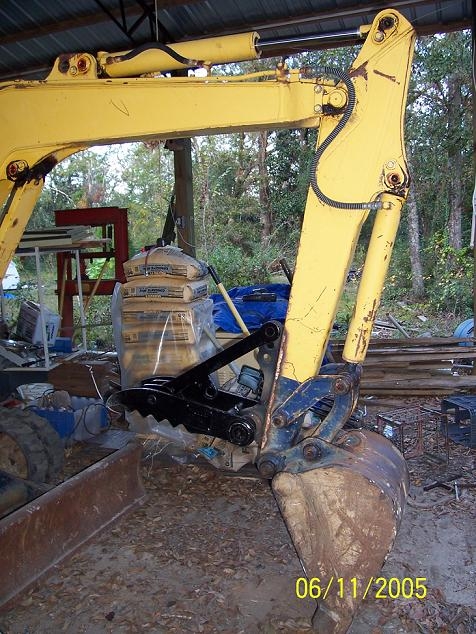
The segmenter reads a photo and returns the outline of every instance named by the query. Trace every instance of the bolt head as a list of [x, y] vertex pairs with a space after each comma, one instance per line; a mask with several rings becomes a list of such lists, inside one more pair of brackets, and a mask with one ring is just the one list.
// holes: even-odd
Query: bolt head
[[335, 393], [339, 395], [345, 394], [349, 392], [351, 387], [349, 379], [346, 377], [341, 376], [337, 378], [334, 382], [333, 388]]
[[281, 428], [285, 426], [287, 421], [285, 417], [281, 414], [278, 414], [272, 418], [272, 422], [275, 427]]
[[260, 463], [258, 468], [261, 475], [265, 478], [271, 478], [275, 475], [276, 471], [276, 467], [274, 463], [272, 461], [266, 460]]
[[321, 451], [319, 445], [312, 443], [307, 443], [303, 448], [303, 456], [305, 460], [309, 461], [313, 461], [319, 459], [321, 455]]

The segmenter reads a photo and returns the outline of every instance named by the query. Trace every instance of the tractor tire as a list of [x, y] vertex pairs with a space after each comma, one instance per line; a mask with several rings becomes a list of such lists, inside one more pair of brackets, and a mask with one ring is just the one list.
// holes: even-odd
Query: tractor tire
[[36, 482], [46, 482], [48, 470], [48, 457], [44, 445], [35, 432], [24, 420], [20, 419], [13, 409], [0, 408], [0, 469], [18, 477]]
[[63, 468], [64, 464], [64, 447], [61, 439], [59, 435], [50, 423], [44, 418], [30, 411], [16, 409], [15, 415], [19, 421], [23, 422], [30, 427], [31, 427], [42, 443], [48, 459], [48, 468], [45, 481], [49, 483], [56, 483]]

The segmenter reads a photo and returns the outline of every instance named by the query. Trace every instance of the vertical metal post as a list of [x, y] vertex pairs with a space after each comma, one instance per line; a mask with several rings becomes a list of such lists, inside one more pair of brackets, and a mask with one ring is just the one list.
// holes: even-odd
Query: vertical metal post
[[40, 321], [44, 354], [45, 367], [46, 371], [50, 369], [50, 363], [48, 345], [46, 323], [44, 310], [45, 306], [45, 301], [42, 282], [41, 269], [40, 252], [39, 247], [34, 247], [36, 269], [40, 315]]
[[80, 316], [80, 320], [82, 336], [82, 342], [84, 351], [88, 350], [87, 349], [86, 328], [85, 316], [82, 289], [81, 270], [79, 249], [77, 249], [73, 252], [75, 253], [76, 269], [78, 296]]
[[180, 140], [181, 149], [174, 149], [175, 191], [175, 217], [178, 245], [186, 253], [194, 257], [196, 256], [195, 243], [194, 214], [193, 209], [193, 183], [191, 149], [191, 138], [185, 138]]
[[0, 281], [0, 317], [1, 319], [5, 319], [6, 311], [5, 299], [3, 287], [1, 280]]

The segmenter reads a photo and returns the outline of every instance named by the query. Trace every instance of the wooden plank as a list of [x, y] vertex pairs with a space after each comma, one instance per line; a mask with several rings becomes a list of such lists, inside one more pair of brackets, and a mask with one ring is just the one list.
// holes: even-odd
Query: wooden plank
[[369, 365], [379, 363], [401, 362], [402, 361], [408, 362], [430, 360], [441, 360], [439, 361], [464, 358], [469, 359], [476, 357], [476, 351], [470, 351], [449, 350], [445, 351], [439, 351], [432, 354], [426, 353], [418, 353], [412, 352], [395, 354], [392, 352], [384, 355], [378, 356], [369, 355], [365, 360], [364, 365]]
[[449, 375], [444, 377], [432, 377], [424, 381], [424, 384], [419, 378], [408, 378], [408, 377], [401, 379], [395, 377], [379, 380], [366, 380], [364, 376], [360, 384], [365, 385], [367, 389], [371, 386], [380, 387], [394, 387], [406, 386], [419, 389], [421, 387], [425, 386], [438, 388], [450, 385], [459, 387], [461, 386], [476, 387], [476, 375], [459, 376]]
[[[412, 338], [390, 339], [386, 338], [378, 339], [372, 339], [369, 346], [370, 350], [378, 348], [395, 347], [419, 347], [457, 345], [460, 343], [476, 344], [476, 338], [437, 337], [417, 338]], [[344, 339], [334, 339], [330, 341], [331, 346], [336, 349], [343, 348], [345, 341]]]

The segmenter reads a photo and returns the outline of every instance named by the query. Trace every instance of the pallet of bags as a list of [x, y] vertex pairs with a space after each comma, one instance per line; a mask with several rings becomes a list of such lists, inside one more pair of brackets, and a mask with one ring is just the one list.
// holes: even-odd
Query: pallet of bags
[[127, 282], [117, 287], [114, 293], [112, 306], [115, 341], [121, 370], [121, 383], [123, 387], [129, 387], [151, 376], [175, 376], [215, 353], [215, 348], [205, 333], [213, 330], [213, 302], [208, 297], [208, 265], [184, 253], [176, 247], [157, 247], [133, 257], [123, 264]]
[[144, 379], [152, 376], [173, 377], [215, 354], [215, 347], [205, 334], [197, 345], [190, 346], [167, 344], [157, 345], [150, 343], [146, 345], [134, 343], [130, 344], [123, 344], [123, 348], [120, 361], [121, 371], [121, 384], [123, 388], [139, 384]]

